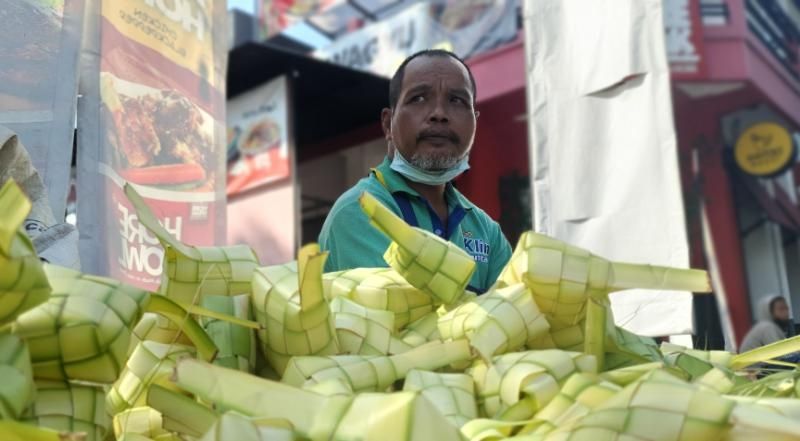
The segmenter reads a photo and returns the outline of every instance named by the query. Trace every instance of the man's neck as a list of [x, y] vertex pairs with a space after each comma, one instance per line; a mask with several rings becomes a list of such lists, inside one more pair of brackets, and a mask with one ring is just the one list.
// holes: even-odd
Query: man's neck
[[445, 197], [446, 184], [436, 185], [429, 185], [415, 182], [403, 177], [409, 186], [420, 194], [424, 198], [428, 201], [439, 216], [444, 221], [447, 217], [447, 203]]

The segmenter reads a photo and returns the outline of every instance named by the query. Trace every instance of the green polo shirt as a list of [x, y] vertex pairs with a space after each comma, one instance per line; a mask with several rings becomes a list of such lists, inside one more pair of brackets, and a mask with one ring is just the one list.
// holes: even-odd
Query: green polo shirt
[[465, 250], [475, 261], [477, 265], [469, 285], [471, 289], [483, 292], [493, 284], [511, 256], [511, 249], [498, 224], [483, 211], [468, 200], [451, 184], [447, 183], [445, 195], [449, 214], [448, 225], [443, 224], [425, 199], [407, 184], [404, 178], [390, 168], [390, 161], [387, 157], [376, 169], [382, 177], [385, 185], [381, 183], [374, 171], [343, 194], [335, 203], [322, 228], [319, 239], [321, 249], [330, 252], [324, 270], [328, 272], [363, 267], [387, 267], [383, 255], [391, 242], [386, 236], [371, 225], [360, 207], [358, 199], [361, 193], [367, 191], [408, 222], [448, 240]]

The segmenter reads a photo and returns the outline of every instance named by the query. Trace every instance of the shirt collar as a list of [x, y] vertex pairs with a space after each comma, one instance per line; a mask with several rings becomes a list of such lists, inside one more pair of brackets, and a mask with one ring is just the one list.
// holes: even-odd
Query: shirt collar
[[[388, 190], [392, 193], [403, 192], [416, 197], [422, 197], [419, 193], [408, 185], [407, 181], [403, 176], [391, 169], [391, 159], [387, 156], [380, 165], [373, 170], [380, 173], [383, 179], [383, 182]], [[447, 182], [445, 189], [446, 198], [448, 205], [459, 204], [463, 209], [472, 210], [475, 206], [455, 188], [451, 182]]]

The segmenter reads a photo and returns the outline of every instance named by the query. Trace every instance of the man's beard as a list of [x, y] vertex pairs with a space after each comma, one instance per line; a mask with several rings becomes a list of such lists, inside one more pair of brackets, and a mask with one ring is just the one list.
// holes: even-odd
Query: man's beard
[[452, 168], [469, 155], [470, 150], [468, 150], [461, 155], [450, 153], [441, 153], [435, 152], [423, 153], [417, 152], [408, 160], [410, 164], [422, 170], [435, 172], [447, 170]]

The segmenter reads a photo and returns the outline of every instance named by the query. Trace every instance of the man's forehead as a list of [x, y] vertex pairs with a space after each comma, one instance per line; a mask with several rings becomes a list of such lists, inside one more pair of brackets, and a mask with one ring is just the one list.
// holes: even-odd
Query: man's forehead
[[444, 78], [464, 84], [453, 85], [470, 89], [470, 80], [466, 68], [459, 62], [453, 58], [448, 56], [420, 56], [410, 61], [405, 68], [403, 83], [403, 89], [417, 85], [428, 83]]

